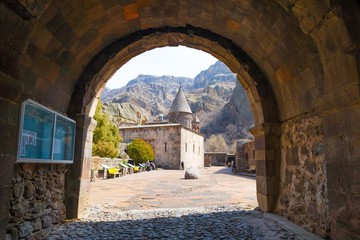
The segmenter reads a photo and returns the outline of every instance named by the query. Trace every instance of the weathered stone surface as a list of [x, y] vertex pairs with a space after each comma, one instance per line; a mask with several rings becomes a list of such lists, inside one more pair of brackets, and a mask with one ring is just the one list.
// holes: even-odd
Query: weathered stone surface
[[[349, 217], [357, 200], [354, 196], [358, 184], [343, 173], [355, 174], [348, 169], [358, 167], [358, 136], [353, 127], [347, 128], [345, 122], [359, 122], [358, 117], [346, 114], [335, 115], [343, 110], [347, 113], [359, 104], [359, 55], [357, 50], [360, 43], [357, 27], [360, 19], [359, 6], [357, 0], [337, 1], [322, 1], [298, 0], [256, 1], [109, 1], [102, 3], [98, 1], [42, 1], [8, 0], [0, 3], [0, 68], [2, 72], [0, 98], [7, 103], [17, 104], [23, 99], [31, 97], [55, 109], [83, 115], [105, 81], [101, 76], [108, 76], [107, 67], [115, 65], [119, 67], [136, 55], [156, 47], [182, 44], [209, 52], [229, 65], [247, 87], [257, 124], [285, 122], [284, 126], [303, 114], [315, 111], [322, 115], [337, 117], [335, 124], [325, 124], [329, 131], [323, 138], [325, 156], [314, 138], [310, 138], [311, 146], [304, 143], [307, 137], [317, 135], [308, 133], [304, 135], [285, 127], [290, 134], [283, 143], [282, 165], [286, 166], [281, 174], [288, 180], [282, 183], [285, 189], [290, 188], [292, 196], [283, 200], [294, 206], [294, 213], [298, 210], [300, 219], [308, 215], [308, 221], [313, 221], [311, 212], [315, 208], [326, 223], [326, 210], [319, 209], [303, 193], [304, 186], [312, 193], [323, 180], [317, 173], [323, 172], [325, 158], [329, 163], [327, 176], [331, 185], [332, 201], [337, 195], [346, 200], [346, 208], [334, 208], [331, 217], [332, 221], [331, 238], [350, 238], [358, 229], [359, 215]], [[9, 114], [6, 108], [0, 110], [1, 162], [1, 173], [5, 172], [5, 177], [1, 177], [1, 198], [0, 239], [5, 237], [9, 204], [12, 208], [10, 225], [14, 223], [13, 208], [21, 198], [22, 190], [16, 193], [20, 198], [11, 200], [14, 194], [9, 193], [16, 155], [18, 128], [4, 121]], [[77, 200], [87, 192], [78, 192], [83, 172], [88, 171], [89, 148], [82, 137], [77, 137], [77, 160], [67, 181], [75, 188], [65, 188]], [[34, 176], [34, 182], [51, 181], [43, 179], [43, 175], [50, 179], [57, 178], [46, 173], [34, 171], [32, 176], [16, 170], [15, 176], [28, 181]], [[50, 202], [52, 191], [44, 191], [44, 185], [40, 184], [34, 197], [46, 203]], [[268, 155], [267, 136], [260, 145], [264, 161], [280, 154], [275, 151], [272, 156]], [[39, 24], [49, 30], [41, 43], [35, 29]], [[23, 68], [31, 68], [35, 76], [27, 78]], [[68, 69], [69, 57], [73, 59], [77, 69]], [[15, 82], [8, 82], [3, 75], [8, 75]], [[28, 216], [19, 216], [22, 220], [16, 223], [22, 224]], [[80, 133], [86, 138], [87, 126]], [[326, 224], [321, 223], [313, 229], [323, 228]], [[61, 74], [68, 72], [63, 84]], [[319, 188], [320, 199], [327, 196], [321, 196], [324, 191]], [[99, 62], [90, 63], [98, 55]], [[61, 37], [61, 32], [73, 35]], [[23, 18], [34, 17], [30, 22]], [[64, 188], [55, 193], [63, 194]], [[60, 188], [61, 184], [49, 184]], [[307, 200], [298, 205], [301, 198]], [[75, 202], [69, 199], [68, 206]], [[14, 238], [19, 236], [14, 229]], [[345, 170], [341, 175], [337, 169]], [[287, 161], [287, 156], [295, 157]], [[290, 142], [295, 139], [296, 145]], [[305, 168], [300, 168], [296, 162]]]
[[226, 165], [227, 157], [227, 153], [225, 152], [220, 152], [212, 153], [206, 152], [205, 154], [205, 158], [209, 160], [207, 161], [213, 166], [224, 166]]
[[319, 116], [313, 115], [307, 115], [283, 123], [281, 127], [282, 131], [281, 146], [282, 151], [281, 168], [281, 183], [280, 200], [278, 210], [281, 214], [286, 216], [293, 221], [303, 226], [307, 229], [323, 236], [327, 236], [329, 229], [329, 216], [325, 156], [323, 138], [322, 120]]
[[194, 167], [189, 167], [191, 168], [187, 168], [185, 171], [185, 179], [197, 179], [201, 177], [201, 175], [198, 169]]
[[9, 223], [14, 225], [7, 230], [14, 236], [24, 237], [28, 236], [34, 232], [50, 226], [50, 225], [58, 223], [63, 220], [65, 215], [64, 196], [64, 179], [65, 165], [53, 165], [19, 164], [15, 169], [16, 175], [13, 179], [13, 196], [11, 204], [10, 217]]
[[34, 184], [30, 182], [26, 182], [25, 185], [24, 193], [24, 197], [27, 198], [33, 197], [36, 191], [36, 188]]
[[238, 142], [237, 140], [236, 157], [236, 170], [240, 172], [251, 171], [251, 172], [255, 172], [256, 168], [255, 153], [255, 142], [253, 141], [245, 141], [239, 140]]
[[149, 125], [122, 127], [119, 130], [120, 134], [123, 138], [123, 143], [129, 143], [136, 138], [141, 138], [151, 144], [155, 153], [155, 166], [166, 169], [181, 169], [181, 162], [183, 162], [185, 169], [192, 166], [197, 167], [204, 167], [204, 137], [200, 134], [179, 124], [156, 124], [154, 125]]
[[31, 222], [32, 228], [33, 226], [34, 231], [38, 231], [42, 229], [42, 222], [40, 218], [37, 218]]
[[41, 219], [43, 228], [47, 228], [51, 226], [52, 224], [52, 220], [50, 216], [45, 216]]
[[19, 237], [22, 238], [23, 238], [30, 235], [34, 229], [31, 224], [30, 222], [24, 222], [19, 225]]

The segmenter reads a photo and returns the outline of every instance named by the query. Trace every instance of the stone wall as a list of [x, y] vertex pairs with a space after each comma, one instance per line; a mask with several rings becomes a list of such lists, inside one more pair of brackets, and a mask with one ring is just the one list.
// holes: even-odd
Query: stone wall
[[255, 142], [253, 141], [245, 141], [239, 140], [238, 142], [237, 140], [236, 159], [236, 171], [241, 172], [250, 171], [254, 171], [256, 170], [255, 149]]
[[99, 156], [93, 156], [91, 160], [91, 167], [90, 165], [91, 170], [91, 174], [90, 181], [94, 182], [95, 181], [98, 179], [105, 179], [109, 177], [106, 170], [105, 172], [104, 169], [103, 165], [105, 165], [111, 168], [120, 168], [120, 163], [123, 163], [125, 159], [115, 158], [116, 159], [97, 157]]
[[227, 157], [227, 153], [225, 152], [206, 152], [204, 155], [205, 161], [208, 162], [210, 158], [211, 166], [224, 166], [226, 165]]
[[60, 223], [65, 217], [64, 192], [64, 186], [66, 165], [62, 164], [15, 164], [15, 171], [13, 179], [11, 202], [10, 203], [10, 219], [7, 230], [7, 237], [14, 239], [25, 238], [43, 229], [50, 227], [51, 225]]
[[118, 168], [121, 162], [122, 164], [124, 161], [123, 159], [119, 159], [103, 158], [94, 156], [93, 158], [92, 156], [91, 166], [91, 170], [101, 170], [103, 169], [102, 165], [106, 165], [110, 167], [114, 167]]
[[168, 114], [169, 122], [172, 123], [178, 123], [183, 125], [191, 129], [192, 127], [192, 121], [193, 115], [192, 113], [178, 112], [171, 112]]
[[168, 169], [181, 169], [181, 161], [183, 161], [185, 166], [204, 167], [204, 139], [202, 135], [188, 128], [186, 128], [179, 124], [160, 124], [158, 125], [150, 125], [120, 128], [120, 134], [123, 138], [123, 143], [129, 143], [136, 138], [141, 138], [152, 145], [155, 155], [155, 163], [157, 167]]
[[147, 142], [152, 145], [155, 155], [155, 161], [156, 166], [161, 168], [176, 169], [180, 169], [180, 146], [181, 124], [165, 124], [163, 125], [150, 125], [120, 128], [120, 134], [123, 138], [123, 143], [129, 143], [133, 140], [137, 138], [142, 138]]
[[292, 221], [321, 236], [326, 236], [329, 229], [329, 219], [327, 189], [326, 167], [325, 162], [325, 152], [323, 138], [322, 119], [316, 115], [299, 117], [288, 121], [281, 125], [282, 136], [281, 139], [281, 160], [280, 173], [281, 183], [278, 206], [278, 210], [280, 214], [285, 216]]
[[182, 128], [181, 131], [181, 152], [180, 163], [183, 162], [184, 164], [184, 169], [191, 167], [199, 168], [203, 168], [204, 166], [204, 139], [203, 135], [196, 133], [194, 130], [186, 128]]

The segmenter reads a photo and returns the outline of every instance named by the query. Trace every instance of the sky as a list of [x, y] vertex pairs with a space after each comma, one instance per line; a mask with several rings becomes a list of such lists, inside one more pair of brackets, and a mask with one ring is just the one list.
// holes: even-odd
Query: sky
[[198, 50], [181, 46], [177, 47], [168, 47], [158, 48], [148, 51], [133, 58], [120, 68], [109, 80], [105, 86], [111, 89], [119, 88], [126, 85], [131, 80], [135, 78], [140, 74], [143, 74], [159, 76], [165, 75], [180, 76], [194, 78], [197, 74], [206, 69], [217, 61], [217, 59], [208, 53]]

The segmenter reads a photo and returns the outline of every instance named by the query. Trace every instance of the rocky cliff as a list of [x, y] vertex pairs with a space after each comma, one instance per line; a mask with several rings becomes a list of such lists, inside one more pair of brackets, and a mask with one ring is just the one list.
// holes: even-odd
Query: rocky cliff
[[135, 79], [131, 80], [125, 87], [111, 90], [106, 87], [101, 96], [105, 110], [118, 125], [131, 124], [136, 124], [147, 121], [154, 121], [161, 113], [167, 120], [167, 114], [179, 88], [181, 85], [186, 95], [187, 99], [192, 110], [201, 119], [201, 131], [208, 139], [213, 135], [219, 135], [225, 139], [229, 147], [236, 139], [249, 137], [248, 129], [253, 123], [252, 115], [250, 105], [245, 91], [236, 79], [236, 75], [229, 70], [222, 62], [217, 62], [206, 70], [200, 72], [194, 79], [183, 77], [140, 75]]

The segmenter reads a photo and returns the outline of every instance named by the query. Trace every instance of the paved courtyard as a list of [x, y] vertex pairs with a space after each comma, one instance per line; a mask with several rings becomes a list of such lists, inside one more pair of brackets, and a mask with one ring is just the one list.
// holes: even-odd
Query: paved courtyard
[[257, 207], [256, 196], [256, 185], [255, 178], [232, 174], [230, 168], [222, 167], [201, 168], [202, 178], [195, 180], [184, 180], [184, 171], [170, 170], [159, 170], [129, 175], [124, 177], [107, 180], [101, 180], [91, 183], [91, 188], [89, 206], [81, 219], [70, 221], [53, 227], [42, 233], [40, 238], [45, 239], [193, 239], [318, 239], [313, 235], [280, 217], [270, 214], [265, 214], [253, 209]]
[[91, 183], [90, 198], [89, 206], [101, 206], [113, 207], [117, 210], [168, 208], [190, 207], [203, 206], [212, 206], [222, 204], [236, 204], [248, 208], [254, 208], [258, 206], [256, 198], [256, 183], [255, 178], [232, 174], [231, 168], [223, 167], [213, 167], [201, 169], [202, 178], [195, 180], [184, 180], [184, 171], [176, 170], [159, 170], [129, 175], [118, 178], [106, 180], [101, 180]]

